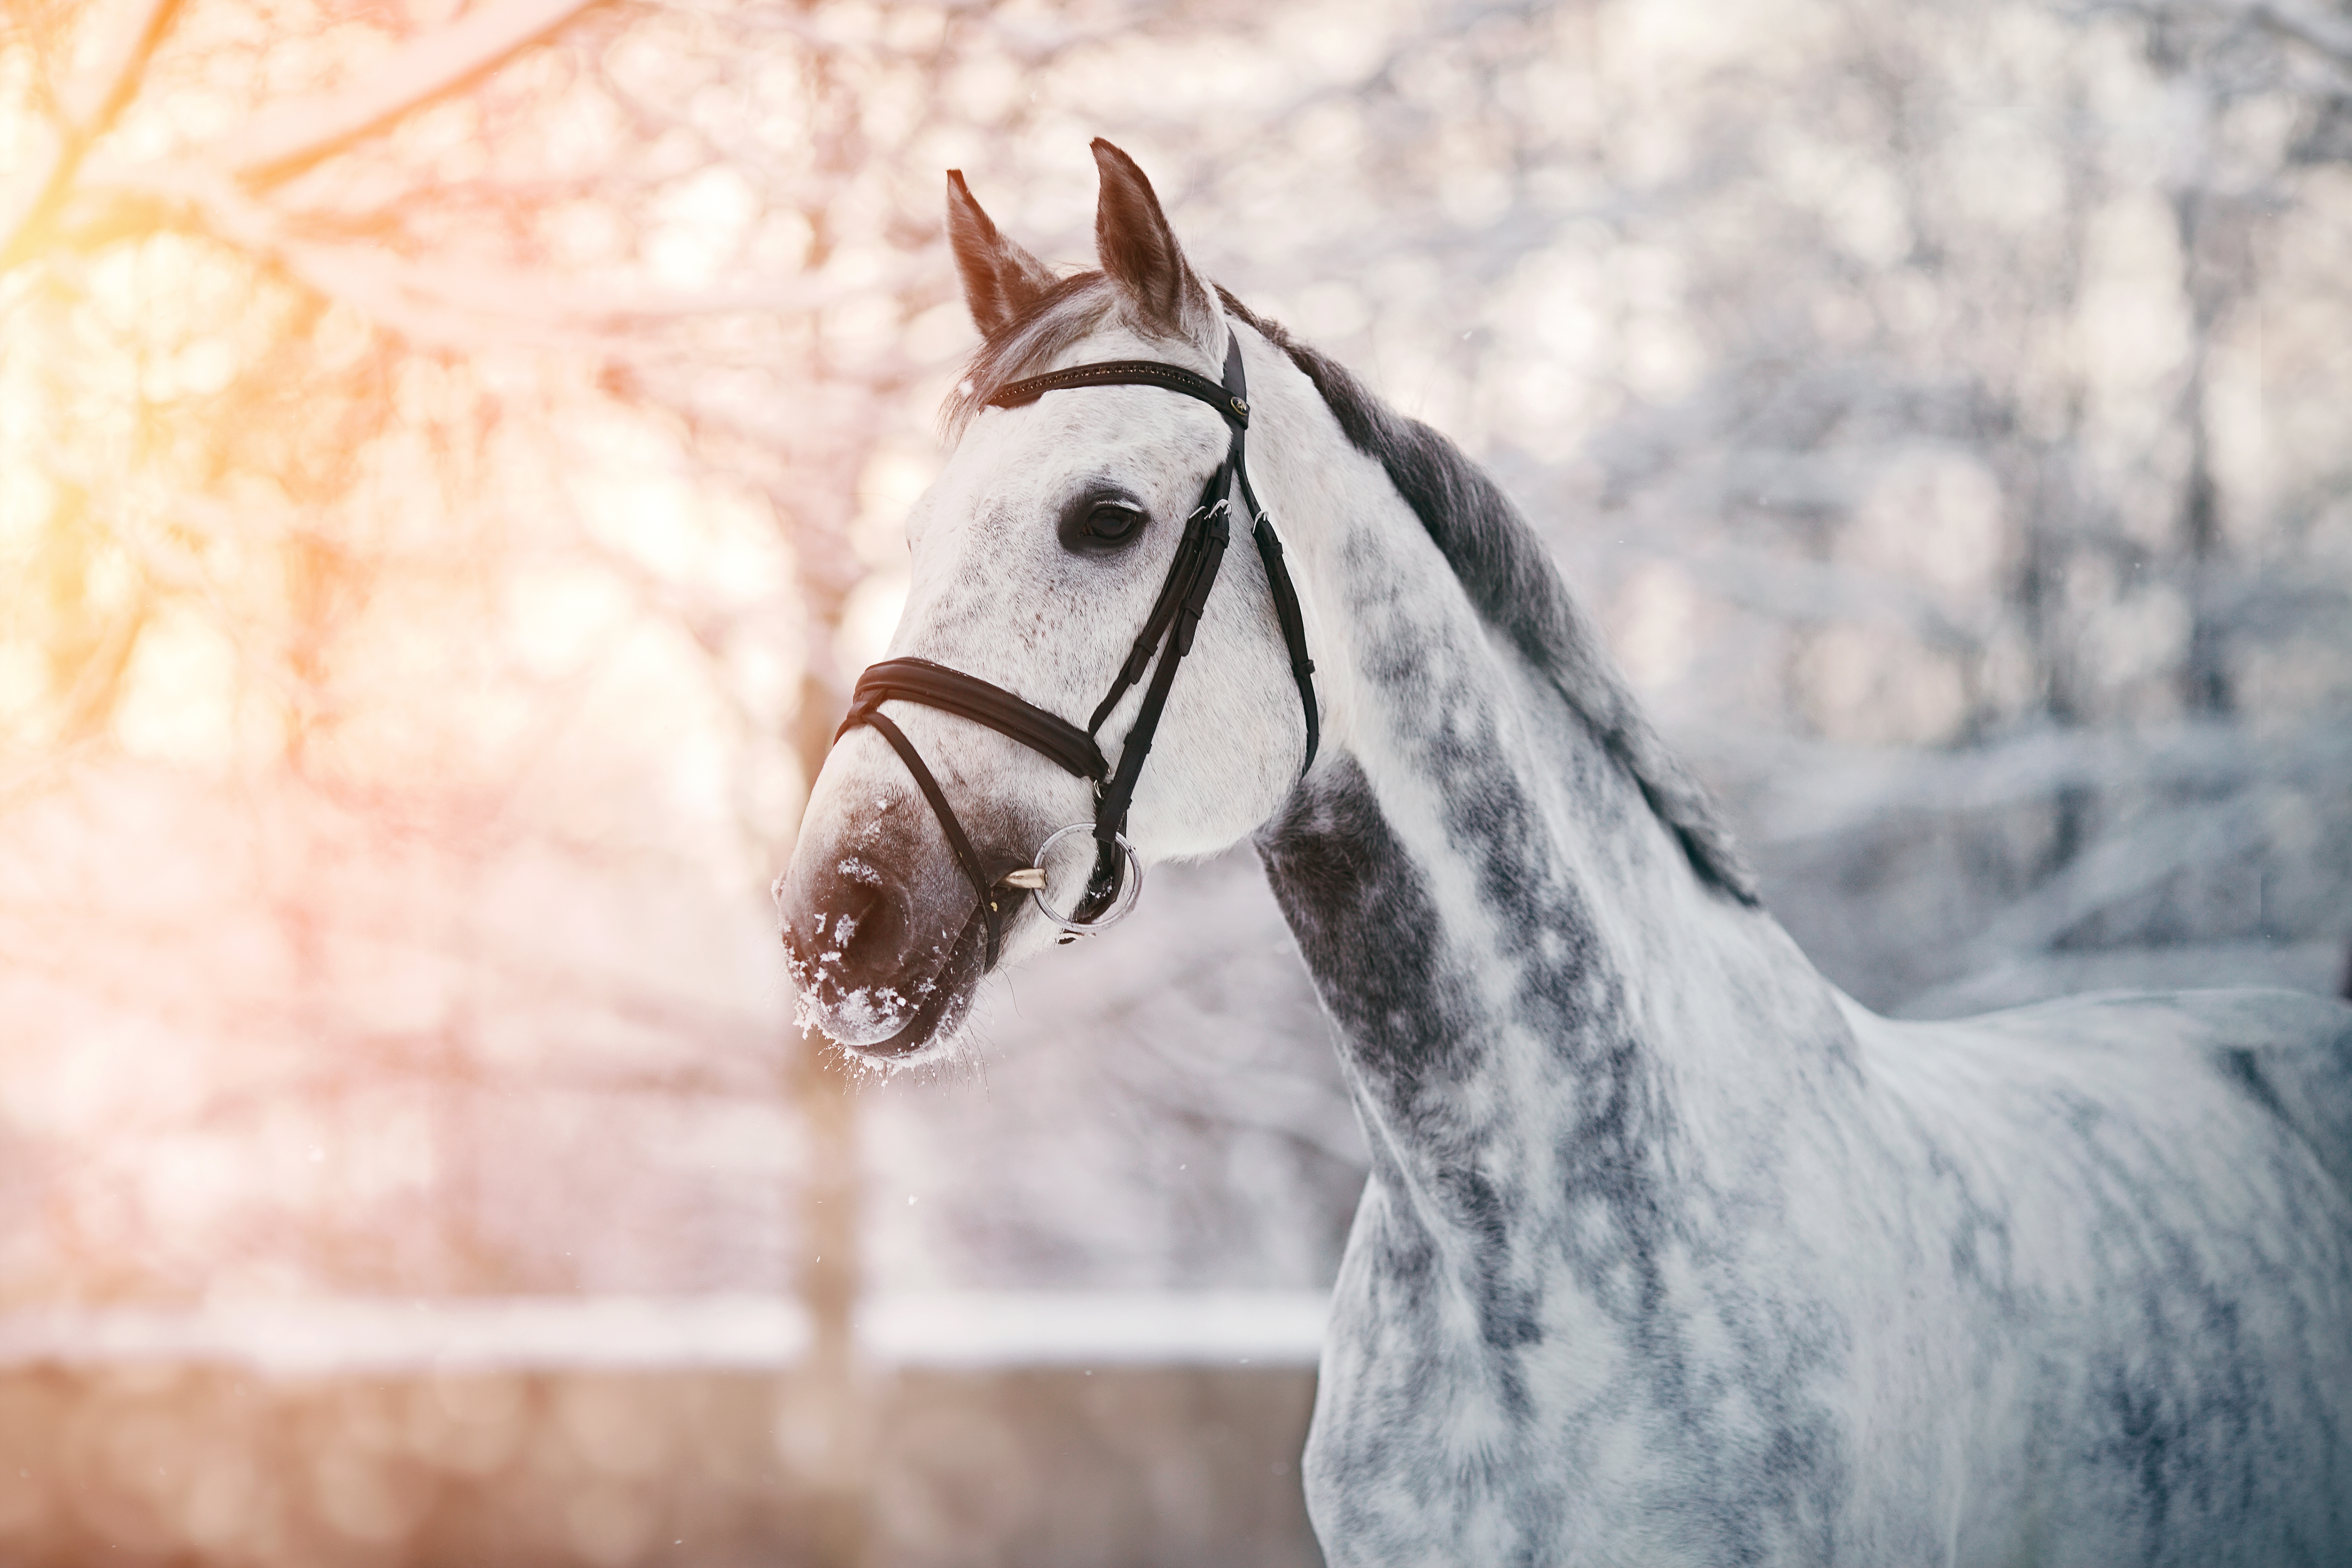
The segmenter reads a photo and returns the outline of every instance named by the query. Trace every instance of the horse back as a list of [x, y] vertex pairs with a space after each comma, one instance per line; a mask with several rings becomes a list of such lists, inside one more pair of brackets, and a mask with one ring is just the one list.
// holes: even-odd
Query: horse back
[[2340, 1191], [2352, 1199], [2352, 1006], [2330, 998], [2282, 990], [2245, 988], [2169, 993], [2107, 993], [1988, 1016], [1974, 1022], [2022, 1027], [2053, 1039], [2161, 1041], [2185, 1052], [2232, 1092], [2249, 1100], [2309, 1151]]
[[2339, 1188], [2352, 1195], [2352, 1006], [2324, 998], [2270, 991], [2189, 993], [2174, 1000], [2199, 1017], [2210, 1035], [2212, 1058], [2221, 1076], [2299, 1134]]
[[2243, 990], [2168, 994], [2103, 994], [1937, 1024], [1856, 1023], [1864, 1055], [1916, 1142], [1918, 1192], [1935, 1194], [1908, 1215], [1910, 1237], [1949, 1237], [1952, 1263], [1941, 1279], [1958, 1313], [1939, 1331], [1968, 1347], [1969, 1394], [1951, 1403], [1969, 1437], [1971, 1504], [1951, 1555], [1955, 1562], [2339, 1564], [2352, 1561], [2352, 1007], [2310, 994]]

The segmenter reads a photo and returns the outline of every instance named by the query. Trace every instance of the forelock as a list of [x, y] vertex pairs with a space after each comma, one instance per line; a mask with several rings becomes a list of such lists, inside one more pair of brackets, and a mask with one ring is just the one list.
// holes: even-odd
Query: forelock
[[1066, 349], [1097, 331], [1116, 308], [1118, 292], [1108, 278], [1100, 271], [1086, 271], [1064, 279], [1042, 294], [1016, 319], [981, 344], [942, 410], [942, 423], [951, 442], [1003, 387], [1027, 375], [1042, 373]]

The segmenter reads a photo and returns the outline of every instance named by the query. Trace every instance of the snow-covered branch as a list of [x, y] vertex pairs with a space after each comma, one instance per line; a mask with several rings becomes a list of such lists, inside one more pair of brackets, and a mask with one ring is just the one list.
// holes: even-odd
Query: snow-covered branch
[[42, 140], [29, 165], [13, 184], [0, 184], [0, 274], [19, 264], [38, 247], [42, 228], [67, 198], [84, 157], [136, 93], [144, 70], [178, 9], [181, 0], [138, 0], [116, 22], [95, 58], [65, 83], [57, 95], [58, 121], [26, 127]]
[[209, 143], [200, 156], [222, 170], [254, 182], [285, 178], [391, 121], [472, 81], [586, 11], [596, 0], [490, 0], [445, 27], [401, 45], [346, 88], [272, 103]]
[[1754, 735], [1742, 742], [1727, 731], [1704, 742], [1704, 752], [1724, 773], [1769, 778], [1754, 806], [1757, 832], [1767, 842], [1833, 839], [1907, 816], [1947, 816], [2044, 801], [2068, 791], [2184, 790], [2208, 795], [2260, 783], [2322, 785], [2330, 779], [2352, 776], [2352, 728], [2336, 721], [2252, 740], [2233, 723], [2189, 724], [2139, 733], [2109, 730], [2050, 729], [1963, 751], [1871, 750]]
[[2327, 57], [2339, 66], [2352, 69], [2352, 21], [2291, 0], [2254, 0], [2242, 7], [2242, 14], [2258, 24]]

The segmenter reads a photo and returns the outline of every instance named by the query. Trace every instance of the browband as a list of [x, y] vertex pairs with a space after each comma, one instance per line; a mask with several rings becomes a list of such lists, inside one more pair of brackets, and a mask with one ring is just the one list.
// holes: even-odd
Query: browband
[[[1153, 386], [1192, 396], [1214, 409], [1237, 428], [1247, 427], [1248, 406], [1244, 389], [1234, 390], [1181, 367], [1153, 361], [1095, 362], [1009, 383], [986, 400], [988, 405], [1007, 408], [1026, 405], [1050, 391], [1125, 384]], [[1234, 341], [1229, 353], [1229, 379], [1239, 345]]]

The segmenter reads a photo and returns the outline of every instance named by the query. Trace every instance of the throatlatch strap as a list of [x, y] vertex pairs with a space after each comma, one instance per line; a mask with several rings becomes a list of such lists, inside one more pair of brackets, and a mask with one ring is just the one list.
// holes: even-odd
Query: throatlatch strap
[[1300, 772], [1302, 778], [1316, 758], [1319, 739], [1319, 717], [1312, 680], [1315, 665], [1307, 653], [1299, 599], [1283, 559], [1283, 548], [1270, 516], [1256, 510], [1254, 497], [1250, 503], [1256, 519], [1254, 534], [1264, 564], [1270, 592], [1290, 658], [1294, 679], [1299, 692], [1305, 722], [1306, 746]]
[[[1245, 425], [1234, 429], [1228, 461], [1249, 516], [1301, 700], [1306, 742], [1300, 774], [1303, 779], [1319, 749], [1319, 716], [1311, 677], [1315, 668], [1307, 650], [1299, 600], [1283, 558], [1283, 549], [1270, 513], [1259, 503], [1250, 481], [1246, 464]], [[1229, 333], [1229, 349], [1224, 371], [1225, 385], [1239, 405], [1246, 409], [1245, 379], [1237, 337]]]

